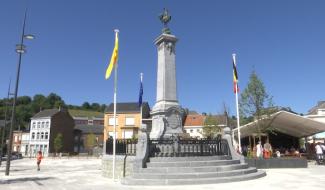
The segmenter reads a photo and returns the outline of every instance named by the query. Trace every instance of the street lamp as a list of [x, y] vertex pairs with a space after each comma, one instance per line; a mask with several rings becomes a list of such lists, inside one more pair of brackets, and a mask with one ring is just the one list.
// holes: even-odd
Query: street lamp
[[16, 103], [18, 90], [19, 82], [20, 71], [22, 56], [23, 53], [26, 53], [26, 47], [24, 44], [24, 39], [28, 39], [29, 40], [34, 39], [34, 36], [32, 35], [26, 35], [25, 32], [25, 27], [27, 11], [25, 11], [23, 26], [20, 44], [17, 44], [16, 47], [16, 51], [19, 55], [19, 58], [17, 68], [16, 80], [14, 96], [13, 103], [11, 119], [10, 125], [9, 138], [9, 144], [7, 150], [7, 157], [5, 175], [7, 176], [9, 175], [10, 167], [10, 162], [12, 151], [13, 130], [13, 127], [15, 123], [15, 119]]
[[7, 126], [8, 113], [9, 109], [8, 111], [8, 106], [10, 101], [9, 98], [11, 94], [10, 91], [11, 80], [10, 78], [9, 86], [8, 90], [7, 99], [5, 103], [5, 114], [4, 125], [2, 131], [1, 142], [0, 163], [0, 167], [2, 164], [3, 148], [4, 148], [3, 144], [4, 144], [5, 135]]

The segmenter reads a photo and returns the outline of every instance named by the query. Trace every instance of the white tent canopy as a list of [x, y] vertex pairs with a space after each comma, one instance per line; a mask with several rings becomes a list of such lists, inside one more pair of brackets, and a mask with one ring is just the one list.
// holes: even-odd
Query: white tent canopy
[[[261, 119], [257, 122], [257, 121], [252, 122], [240, 127], [241, 138], [243, 138], [258, 133], [257, 124], [258, 122], [260, 127], [261, 133], [268, 129], [275, 130], [288, 135], [300, 138], [303, 137], [307, 137], [325, 131], [325, 124], [296, 114], [285, 111], [280, 111], [273, 114], [268, 117]], [[236, 135], [238, 129], [234, 129]]]

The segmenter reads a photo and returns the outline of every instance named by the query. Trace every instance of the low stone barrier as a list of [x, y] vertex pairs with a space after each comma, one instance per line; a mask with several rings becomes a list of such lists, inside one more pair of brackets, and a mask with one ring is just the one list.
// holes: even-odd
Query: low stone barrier
[[[116, 155], [115, 164], [115, 178], [119, 179], [123, 178], [123, 173], [125, 173], [125, 176], [128, 176], [132, 174], [133, 172], [133, 165], [135, 158], [135, 156], [126, 156], [126, 158], [125, 159], [125, 155]], [[113, 156], [111, 155], [104, 155], [102, 158], [102, 174], [104, 177], [111, 178], [113, 177], [112, 171], [113, 165]], [[124, 159], [125, 161], [125, 170], [124, 167]]]
[[264, 159], [250, 158], [252, 159], [245, 158], [245, 162], [251, 167], [256, 167], [257, 169], [261, 169], [280, 168], [307, 168], [308, 165], [307, 160], [308, 159], [302, 158], [276, 158]]

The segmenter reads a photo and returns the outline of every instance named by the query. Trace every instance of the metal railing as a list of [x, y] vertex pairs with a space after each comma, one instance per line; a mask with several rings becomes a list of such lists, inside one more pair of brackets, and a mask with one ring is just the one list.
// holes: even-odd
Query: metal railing
[[180, 140], [176, 139], [172, 140], [150, 140], [149, 145], [149, 151], [150, 149], [149, 157], [167, 157], [174, 156], [179, 157], [198, 156], [202, 156], [225, 155], [230, 155], [230, 152], [228, 144], [226, 140], [220, 138], [211, 140], [210, 139], [190, 140]]
[[[227, 141], [224, 139], [219, 138], [215, 139], [201, 139], [197, 140], [193, 139], [181, 139], [176, 138], [172, 139], [153, 139], [149, 140], [149, 157], [178, 157], [201, 156], [226, 155], [230, 156], [230, 150]], [[116, 155], [136, 155], [136, 150], [137, 140], [127, 139], [120, 139], [116, 141]], [[113, 155], [113, 140], [106, 140], [106, 154]]]
[[[117, 139], [116, 142], [116, 155], [135, 155], [136, 153], [136, 148], [137, 140], [129, 139]], [[106, 154], [112, 155], [113, 153], [113, 139], [108, 139], [106, 142]]]

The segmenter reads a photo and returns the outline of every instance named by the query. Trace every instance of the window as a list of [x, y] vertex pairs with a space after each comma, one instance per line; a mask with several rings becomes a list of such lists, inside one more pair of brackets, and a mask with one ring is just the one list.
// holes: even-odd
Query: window
[[190, 133], [193, 133], [193, 129], [192, 130], [191, 128]]
[[[110, 138], [114, 138], [114, 132], [109, 132], [109, 134]], [[116, 135], [117, 137], [117, 132], [115, 133]]]
[[40, 128], [40, 122], [37, 122], [37, 128]]
[[33, 131], [31, 139], [35, 139], [35, 133]]
[[39, 139], [40, 137], [40, 133], [38, 132], [37, 131], [36, 139]]
[[135, 125], [135, 118], [133, 117], [126, 117], [125, 124], [126, 125]]
[[45, 122], [42, 122], [41, 127], [42, 128], [46, 127], [45, 126]]
[[[112, 117], [110, 118], [109, 119], [109, 125], [114, 125], [114, 118]], [[118, 117], [116, 117], [116, 125], [118, 125]]]
[[200, 132], [200, 129], [197, 129], [197, 132]]
[[93, 125], [93, 120], [88, 120], [88, 125]]
[[45, 139], [48, 139], [48, 132], [45, 132]]
[[41, 132], [41, 139], [44, 139], [44, 132]]
[[46, 126], [44, 127], [49, 128], [49, 120], [48, 122], [47, 120], [46, 125]]
[[32, 129], [35, 129], [36, 125], [36, 123], [34, 121], [32, 124]]
[[133, 131], [130, 131], [126, 130], [122, 132], [122, 138], [129, 139], [131, 139], [133, 135]]

